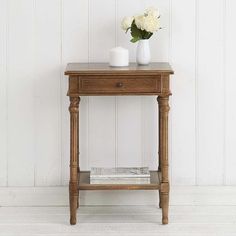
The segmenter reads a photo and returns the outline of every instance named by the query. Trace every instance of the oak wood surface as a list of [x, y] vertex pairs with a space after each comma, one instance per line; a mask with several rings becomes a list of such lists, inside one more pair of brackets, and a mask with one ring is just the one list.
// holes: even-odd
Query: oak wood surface
[[103, 95], [109, 93], [119, 94], [126, 93], [130, 94], [135, 93], [157, 93], [161, 92], [161, 76], [128, 76], [80, 76], [79, 79], [79, 94], [91, 94], [89, 93], [97, 94], [101, 94]]
[[140, 74], [147, 75], [152, 75], [164, 73], [168, 74], [172, 74], [174, 73], [169, 63], [161, 62], [153, 62], [155, 63], [151, 63], [148, 65], [144, 65], [140, 66], [135, 63], [130, 63], [129, 66], [125, 67], [112, 67], [107, 63], [69, 63], [66, 68], [65, 73], [65, 75], [89, 75], [93, 74], [97, 75], [102, 74], [102, 75], [107, 74], [115, 74], [113, 75], [126, 74], [131, 75], [132, 73], [142, 75]]

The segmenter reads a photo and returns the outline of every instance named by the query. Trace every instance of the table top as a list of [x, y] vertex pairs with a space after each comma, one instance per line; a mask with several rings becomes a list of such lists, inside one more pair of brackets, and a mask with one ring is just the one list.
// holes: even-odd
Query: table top
[[144, 75], [151, 74], [159, 74], [161, 73], [172, 74], [174, 73], [169, 63], [163, 62], [154, 62], [147, 65], [138, 65], [135, 63], [130, 63], [129, 66], [125, 67], [112, 67], [107, 63], [69, 63], [66, 68], [65, 73], [65, 75], [73, 75], [100, 74], [116, 74], [114, 75], [121, 74], [146, 74]]

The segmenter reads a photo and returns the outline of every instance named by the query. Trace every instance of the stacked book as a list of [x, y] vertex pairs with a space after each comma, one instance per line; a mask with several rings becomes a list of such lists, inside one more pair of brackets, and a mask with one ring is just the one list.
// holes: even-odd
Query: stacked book
[[143, 167], [139, 168], [91, 168], [90, 177], [90, 184], [149, 184], [150, 182], [150, 173], [148, 167]]

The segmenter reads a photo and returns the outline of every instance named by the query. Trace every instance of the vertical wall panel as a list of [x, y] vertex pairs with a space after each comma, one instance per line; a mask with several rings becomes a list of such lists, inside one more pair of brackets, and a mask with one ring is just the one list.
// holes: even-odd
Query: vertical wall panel
[[35, 63], [35, 68], [37, 75], [35, 89], [35, 93], [37, 97], [36, 110], [36, 159], [36, 185], [57, 185], [61, 184], [61, 111], [60, 107], [61, 99], [60, 89], [61, 67], [61, 4], [60, 0], [53, 0], [49, 1], [45, 0], [36, 0], [35, 31], [36, 38]]
[[115, 24], [116, 20], [115, 11], [115, 0], [89, 0], [89, 33], [90, 31], [89, 40], [89, 48], [90, 56], [89, 54], [90, 61], [95, 62], [108, 62], [109, 50], [115, 46]]
[[142, 105], [141, 109], [141, 116], [142, 128], [141, 132], [142, 152], [143, 157], [142, 155], [143, 166], [147, 166], [152, 170], [157, 170], [158, 158], [158, 129], [157, 125], [158, 121], [158, 112], [157, 114], [158, 109], [157, 100], [156, 96], [144, 96], [141, 101]]
[[171, 62], [175, 72], [174, 76], [171, 77], [173, 94], [171, 112], [172, 110], [172, 141], [171, 139], [172, 147], [172, 184], [194, 184], [195, 182], [195, 124], [195, 1], [181, 0], [179, 1], [172, 1], [172, 14], [171, 53]]
[[6, 51], [7, 45], [7, 0], [0, 0], [0, 105], [1, 109], [0, 116], [0, 131], [1, 129], [0, 136], [0, 186], [5, 186], [7, 183], [7, 49]]
[[222, 38], [223, 34], [222, 30], [223, 18], [223, 0], [217, 0], [213, 2], [209, 0], [200, 0], [198, 3], [198, 51], [197, 70], [198, 68], [197, 85], [197, 101], [198, 137], [197, 141], [198, 145], [198, 157], [199, 159], [197, 165], [198, 184], [223, 184], [223, 160], [224, 126], [223, 121], [224, 123], [224, 95], [223, 66], [223, 45]]
[[236, 96], [236, 75], [235, 66], [236, 44], [235, 46], [236, 38], [236, 26], [235, 28], [236, 17], [235, 13], [236, 9], [236, 2], [233, 0], [227, 0], [226, 11], [226, 69], [225, 67], [226, 77], [226, 118], [225, 122], [226, 126], [226, 137], [225, 141], [226, 147], [226, 155], [225, 159], [226, 163], [226, 184], [231, 185], [236, 185], [236, 171], [235, 173], [236, 160], [235, 156], [236, 151], [235, 147], [236, 133], [236, 128], [235, 124], [236, 118], [236, 110], [235, 106]]
[[88, 147], [89, 141], [89, 131], [88, 133], [89, 127], [89, 98], [84, 96], [82, 96], [80, 101], [80, 105], [79, 124], [80, 125], [79, 130], [79, 139], [80, 145], [79, 149], [80, 155], [79, 159], [80, 163], [79, 163], [81, 170], [89, 170], [89, 145]]
[[[62, 74], [65, 67], [68, 62], [87, 62], [88, 58], [88, 0], [63, 0], [63, 11], [62, 18], [63, 22], [62, 33], [62, 50], [63, 48], [62, 57], [62, 65], [63, 63]], [[69, 97], [65, 96], [67, 92], [68, 86], [68, 77], [64, 76], [62, 79], [62, 178], [63, 184], [68, 184], [69, 172], [69, 144], [70, 140], [69, 133], [69, 113], [68, 109], [69, 103]], [[87, 169], [88, 159], [88, 141], [88, 101], [88, 97], [81, 97], [80, 106], [80, 166], [82, 170]]]
[[141, 98], [136, 96], [132, 97], [123, 96], [118, 99], [117, 106], [117, 150], [117, 163], [119, 167], [123, 167], [127, 166], [129, 167], [142, 166], [142, 149], [141, 118]]
[[114, 107], [115, 101], [115, 97], [103, 97], [102, 99], [99, 97], [90, 97], [89, 104], [89, 145], [88, 149], [89, 155], [89, 167], [115, 167], [115, 105]]
[[34, 158], [35, 154], [34, 143], [35, 139], [34, 124], [35, 126], [34, 117], [35, 104], [34, 101], [34, 19], [34, 5], [32, 0], [18, 0], [20, 1], [8, 0], [9, 11], [8, 44], [8, 155], [8, 182], [9, 186], [32, 186], [34, 183]]

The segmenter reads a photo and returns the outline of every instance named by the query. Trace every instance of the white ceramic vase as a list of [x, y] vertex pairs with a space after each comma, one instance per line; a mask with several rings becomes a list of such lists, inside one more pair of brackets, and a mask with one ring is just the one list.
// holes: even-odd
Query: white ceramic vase
[[136, 56], [136, 62], [141, 65], [147, 65], [149, 64], [151, 59], [150, 52], [149, 39], [143, 39], [138, 41]]

